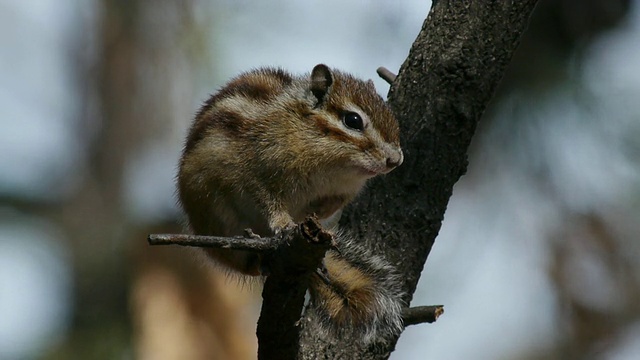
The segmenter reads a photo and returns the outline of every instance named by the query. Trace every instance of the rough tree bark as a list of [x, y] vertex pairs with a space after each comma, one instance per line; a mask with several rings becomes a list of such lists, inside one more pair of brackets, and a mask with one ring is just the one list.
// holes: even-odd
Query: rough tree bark
[[[440, 228], [454, 184], [465, 173], [467, 166], [467, 150], [478, 122], [500, 81], [526, 27], [537, 0], [510, 0], [481, 1], [441, 0], [434, 4], [409, 54], [390, 90], [388, 101], [401, 124], [401, 140], [405, 156], [405, 163], [389, 175], [374, 180], [363, 195], [346, 210], [340, 224], [396, 265], [405, 278], [406, 303], [410, 302], [425, 262]], [[336, 338], [320, 337], [317, 313], [308, 308], [303, 319], [299, 359], [387, 359], [395, 347], [398, 338], [381, 338], [373, 345], [363, 348], [348, 337]]]

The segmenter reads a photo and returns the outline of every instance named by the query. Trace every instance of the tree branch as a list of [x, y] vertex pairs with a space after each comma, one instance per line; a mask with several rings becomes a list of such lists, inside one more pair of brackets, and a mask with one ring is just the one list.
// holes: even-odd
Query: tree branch
[[304, 304], [304, 296], [308, 288], [310, 276], [320, 267], [326, 252], [333, 243], [333, 236], [322, 228], [315, 218], [309, 218], [295, 229], [292, 241], [278, 248], [268, 263], [271, 274], [267, 277], [262, 294], [263, 302], [257, 328], [257, 335], [259, 344], [258, 353], [258, 358], [263, 360], [272, 359], [296, 359], [299, 351], [300, 318]]
[[263, 264], [269, 271], [262, 294], [263, 302], [257, 328], [257, 335], [259, 343], [258, 359], [296, 359], [299, 351], [300, 319], [304, 304], [304, 296], [308, 288], [310, 276], [320, 268], [326, 252], [333, 244], [333, 235], [322, 229], [315, 216], [311, 216], [292, 230], [284, 232], [274, 237], [262, 238], [247, 229], [244, 236], [226, 237], [173, 234], [152, 234], [148, 236], [149, 245], [176, 245], [198, 247], [211, 247], [258, 252], [263, 257]]
[[444, 312], [444, 305], [434, 305], [432, 306], [425, 306], [413, 307], [404, 309], [402, 315], [405, 328], [406, 327], [411, 325], [415, 325], [427, 322], [428, 323], [432, 323], [436, 321]]
[[392, 85], [395, 80], [397, 76], [397, 75], [392, 72], [386, 68], [384, 67], [379, 67], [376, 71], [379, 76], [383, 79], [389, 84]]
[[209, 247], [258, 252], [273, 251], [279, 246], [279, 241], [273, 237], [260, 237], [252, 233], [248, 233], [243, 236], [224, 237], [180, 234], [150, 234], [148, 237], [148, 243], [151, 245], [176, 245], [194, 247]]

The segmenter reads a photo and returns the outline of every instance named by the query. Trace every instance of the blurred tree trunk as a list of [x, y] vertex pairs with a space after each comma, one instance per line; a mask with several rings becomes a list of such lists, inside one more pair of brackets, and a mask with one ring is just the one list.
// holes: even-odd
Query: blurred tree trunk
[[[640, 282], [636, 274], [638, 269], [629, 259], [629, 249], [639, 233], [635, 214], [604, 206], [599, 213], [575, 213], [563, 202], [561, 194], [549, 194], [549, 169], [535, 174], [541, 195], [555, 199], [559, 217], [564, 219], [562, 228], [552, 230], [546, 241], [550, 256], [548, 273], [560, 306], [557, 320], [562, 334], [552, 346], [541, 347], [521, 355], [521, 359], [584, 359], [618, 348], [620, 339], [636, 324], [640, 314]], [[628, 19], [633, 2], [629, 0], [540, 0], [530, 26], [523, 36], [521, 48], [516, 53], [492, 104], [497, 104], [511, 93], [525, 91], [534, 103], [559, 86], [567, 86], [577, 93], [576, 99], [593, 104], [594, 99], [582, 82], [580, 70], [591, 45], [610, 30], [625, 24]], [[507, 135], [520, 132], [527, 127], [517, 123], [523, 120], [514, 116], [512, 123], [499, 131]], [[606, 280], [608, 290], [592, 289], [593, 271], [598, 271]], [[479, 127], [478, 137], [496, 125], [491, 123], [493, 117], [489, 114]], [[601, 301], [605, 298], [616, 306], [605, 307], [593, 300], [594, 296]], [[551, 126], [564, 115], [543, 119]], [[513, 168], [529, 168], [533, 165], [509, 164]], [[586, 118], [584, 127], [591, 126]], [[487, 110], [492, 114], [494, 105]], [[587, 265], [590, 272], [583, 271]]]
[[[75, 323], [70, 341], [53, 351], [51, 356], [65, 358], [109, 359], [123, 357], [126, 349], [133, 349], [136, 359], [255, 359], [254, 323], [241, 321], [251, 293], [237, 284], [225, 280], [224, 276], [197, 263], [192, 253], [148, 248], [145, 239], [147, 234], [158, 228], [172, 232], [180, 232], [182, 227], [175, 223], [145, 225], [149, 219], [133, 219], [126, 196], [131, 168], [150, 147], [159, 142], [171, 143], [176, 89], [195, 78], [183, 64], [197, 63], [197, 51], [190, 53], [180, 46], [188, 46], [181, 36], [194, 35], [193, 2], [167, 0], [148, 2], [137, 0], [103, 0], [97, 4], [94, 45], [96, 56], [78, 58], [84, 108], [79, 135], [87, 145], [87, 159], [79, 191], [51, 216], [61, 224], [72, 241], [77, 277]], [[188, 94], [180, 100], [192, 102]]]
[[[97, 173], [117, 173], [121, 182], [124, 166], [128, 165], [144, 146], [167, 137], [171, 128], [172, 100], [173, 87], [181, 82], [173, 81], [181, 69], [173, 48], [182, 32], [192, 30], [192, 2], [164, 1], [156, 2], [103, 0], [101, 72], [99, 87], [103, 114], [102, 135], [96, 147]], [[225, 281], [224, 275], [199, 265], [190, 252], [161, 249], [149, 249], [143, 241], [150, 229], [130, 229], [127, 242], [134, 249], [130, 303], [134, 325], [135, 352], [138, 359], [233, 359], [254, 358], [255, 350], [252, 326], [243, 329], [240, 311], [244, 309], [248, 292], [241, 294]], [[122, 197], [123, 192], [118, 180], [104, 185]], [[157, 22], [161, 18], [169, 31], [162, 31]], [[158, 11], [163, 11], [163, 17], [153, 16]], [[103, 174], [102, 179], [110, 179]]]

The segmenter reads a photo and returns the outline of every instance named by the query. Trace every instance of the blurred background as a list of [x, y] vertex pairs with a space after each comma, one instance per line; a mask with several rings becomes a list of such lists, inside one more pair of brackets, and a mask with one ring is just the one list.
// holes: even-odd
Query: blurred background
[[[374, 73], [379, 65], [396, 71], [403, 61], [431, 5], [429, 1], [310, 1], [92, 0], [0, 0], [0, 359], [255, 359], [255, 325], [259, 310], [259, 286], [225, 278], [196, 262], [188, 251], [176, 248], [148, 248], [146, 234], [183, 231], [174, 195], [174, 176], [186, 129], [203, 100], [237, 73], [267, 64], [305, 73], [320, 61], [375, 81], [381, 95], [389, 89]], [[531, 25], [499, 91], [483, 119], [471, 149], [469, 172], [455, 187], [443, 227], [428, 260], [413, 305], [444, 304], [446, 311], [436, 324], [410, 327], [402, 336], [392, 359], [640, 359], [640, 80], [640, 13], [637, 0], [541, 0]]]

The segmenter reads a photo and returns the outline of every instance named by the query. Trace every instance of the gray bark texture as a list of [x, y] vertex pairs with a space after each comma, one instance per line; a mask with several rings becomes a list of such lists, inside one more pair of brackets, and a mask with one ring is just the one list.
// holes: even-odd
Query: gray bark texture
[[[500, 81], [526, 27], [537, 0], [502, 0], [486, 1], [438, 0], [433, 6], [410, 52], [389, 92], [388, 101], [401, 125], [401, 140], [405, 157], [404, 164], [387, 176], [374, 179], [363, 194], [346, 210], [340, 224], [396, 266], [403, 275], [407, 305], [411, 300], [421, 272], [441, 226], [446, 208], [454, 185], [467, 169], [467, 151], [478, 122]], [[317, 311], [310, 307], [303, 316], [298, 359], [387, 359], [395, 348], [398, 338], [380, 338], [366, 348], [347, 336], [336, 338], [321, 332]]]

